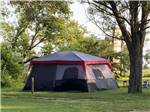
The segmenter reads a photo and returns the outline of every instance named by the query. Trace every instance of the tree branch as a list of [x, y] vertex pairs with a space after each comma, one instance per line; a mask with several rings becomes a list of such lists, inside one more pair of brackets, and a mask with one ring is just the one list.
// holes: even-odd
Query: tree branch
[[39, 31], [36, 31], [32, 38], [31, 43], [29, 49], [30, 51], [34, 43]]
[[[93, 16], [92, 20], [87, 14], [86, 15], [92, 23], [93, 22], [93, 24], [95, 24], [105, 35], [109, 37], [114, 38], [119, 40], [124, 40], [123, 38], [118, 38], [111, 35], [110, 35], [103, 30], [97, 23], [94, 16]], [[109, 12], [99, 7], [96, 4], [94, 4], [88, 1], [88, 4], [91, 4], [98, 8], [97, 10], [99, 10], [101, 12], [101, 11], [104, 11], [107, 12], [108, 15], [111, 15], [114, 16], [113, 13]], [[121, 18], [123, 18], [122, 16]], [[84, 9], [85, 10], [85, 9]], [[111, 10], [112, 10], [112, 9]], [[86, 12], [86, 11], [85, 11]]]
[[[147, 4], [146, 4], [147, 2], [144, 2], [144, 1], [142, 2], [142, 16], [141, 16], [141, 26], [140, 26], [140, 30], [144, 31], [145, 28], [145, 29], [148, 22], [150, 21], [150, 19], [147, 20], [148, 16], [150, 12], [147, 11], [146, 8], [145, 8]], [[147, 21], [149, 21], [147, 22]]]
[[150, 26], [145, 27], [143, 30], [145, 30], [149, 28], [150, 28]]
[[117, 18], [120, 17], [121, 14], [119, 12], [116, 6], [116, 3], [113, 1], [109, 1], [109, 3], [111, 6], [113, 10], [114, 15], [119, 26], [123, 36], [125, 40], [128, 47], [131, 46], [131, 41], [132, 41], [130, 33], [127, 31], [126, 27], [124, 22], [125, 22], [123, 19]]
[[94, 24], [106, 35], [112, 38], [114, 38], [120, 40], [125, 40], [122, 38], [118, 38], [114, 36], [107, 34], [97, 23], [95, 19], [96, 18], [93, 18]]
[[113, 14], [105, 9], [104, 9], [96, 4], [97, 3], [89, 3], [94, 6], [93, 7], [97, 8], [95, 9], [101, 12], [106, 13], [108, 15], [113, 15]]
[[150, 22], [150, 19], [149, 19], [147, 20], [146, 21], [146, 22]]
[[21, 31], [19, 27], [17, 30], [17, 33], [14, 39], [15, 39], [15, 42], [19, 36], [23, 33], [28, 26], [29, 24], [29, 23], [28, 21], [22, 29], [21, 27]]
[[102, 5], [108, 9], [112, 11], [113, 9], [112, 8], [108, 6], [106, 2], [98, 1], [94, 1], [94, 2], [99, 4]]
[[[107, 15], [111, 16], [115, 16], [115, 15], [107, 10], [102, 8], [96, 4], [92, 3], [89, 4], [92, 4], [94, 7], [95, 5], [95, 7], [98, 11], [102, 12]], [[131, 23], [124, 17], [120, 15], [116, 15], [117, 17], [118, 18], [123, 19], [127, 24], [131, 25]], [[99, 4], [104, 6], [104, 7], [108, 8], [112, 11], [113, 13], [113, 11], [112, 7], [111, 10], [110, 7], [108, 7], [108, 6], [104, 4], [99, 1], [95, 1], [95, 3], [99, 3]]]
[[[137, 30], [138, 32], [139, 26], [138, 16], [138, 12], [139, 2], [137, 1], [129, 1], [130, 12], [131, 18], [130, 16], [131, 30], [132, 34], [134, 34]], [[133, 37], [134, 39], [134, 36]]]
[[36, 47], [36, 46], [43, 42], [51, 39], [52, 38], [48, 38], [44, 37], [43, 38], [38, 41], [40, 42], [38, 42], [34, 45], [30, 48], [32, 49]]
[[[147, 20], [148, 16], [149, 15], [150, 11], [147, 11], [147, 5], [149, 5], [149, 3], [145, 1], [140, 2], [142, 3], [142, 16], [141, 17], [140, 31], [142, 31], [142, 37], [141, 38], [141, 42], [144, 43], [144, 40], [145, 40], [145, 35], [146, 35], [146, 29], [149, 28], [150, 26], [147, 26], [148, 23], [147, 21], [149, 21], [150, 19], [149, 20]], [[146, 26], [147, 26], [147, 27]]]
[[31, 61], [36, 58], [38, 58], [38, 56], [34, 56], [30, 58], [29, 58], [22, 62], [22, 61], [18, 63], [21, 64], [25, 64]]

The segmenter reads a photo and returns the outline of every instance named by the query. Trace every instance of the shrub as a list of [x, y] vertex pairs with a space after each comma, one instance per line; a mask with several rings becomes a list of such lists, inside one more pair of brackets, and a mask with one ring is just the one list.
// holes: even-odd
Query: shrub
[[21, 57], [11, 49], [7, 43], [2, 43], [1, 48], [1, 86], [4, 87], [13, 87], [20, 86], [22, 83], [25, 77], [25, 72], [23, 64], [19, 64], [19, 63], [21, 59]]

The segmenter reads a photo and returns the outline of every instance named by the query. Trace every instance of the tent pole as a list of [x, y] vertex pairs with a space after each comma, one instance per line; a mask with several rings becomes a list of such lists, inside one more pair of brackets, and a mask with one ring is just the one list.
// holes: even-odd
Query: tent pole
[[32, 95], [34, 92], [34, 77], [32, 77]]

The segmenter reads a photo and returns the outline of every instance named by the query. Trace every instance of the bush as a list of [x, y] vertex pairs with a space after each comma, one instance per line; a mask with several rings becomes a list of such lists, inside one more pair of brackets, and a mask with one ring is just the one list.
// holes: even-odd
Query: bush
[[150, 69], [143, 69], [143, 77], [150, 77]]
[[14, 87], [22, 85], [22, 83], [24, 80], [25, 76], [25, 72], [23, 64], [19, 64], [19, 63], [21, 60], [21, 59], [18, 54], [13, 51], [12, 50], [7, 43], [2, 43], [1, 48], [1, 86], [4, 87]]

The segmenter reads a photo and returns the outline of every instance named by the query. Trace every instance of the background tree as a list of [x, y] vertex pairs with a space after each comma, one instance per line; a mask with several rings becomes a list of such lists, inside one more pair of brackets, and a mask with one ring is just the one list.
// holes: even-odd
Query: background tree
[[[100, 25], [99, 23], [103, 21], [105, 26], [106, 26], [107, 23], [107, 28], [110, 29], [116, 25], [116, 22], [119, 27], [122, 33], [122, 37], [118, 39], [124, 40], [127, 46], [129, 52], [130, 62], [130, 70], [129, 83], [128, 92], [131, 93], [141, 93], [142, 91], [142, 62], [143, 46], [145, 38], [146, 32], [146, 28], [147, 30], [150, 26], [147, 26], [150, 20], [149, 21], [150, 7], [150, 2], [148, 1], [128, 1], [124, 0], [126, 1], [86, 1], [86, 3], [88, 3], [90, 7], [90, 8], [89, 12], [92, 18], [91, 18], [97, 26], [107, 34], [107, 36], [109, 35], [108, 33], [104, 31], [104, 30]], [[110, 37], [115, 38], [111, 34]], [[104, 19], [102, 20], [101, 18], [103, 17]]]
[[67, 20], [62, 26], [62, 28], [57, 36], [53, 40], [47, 41], [45, 43], [44, 47], [42, 49], [43, 52], [43, 49], [46, 54], [49, 53], [51, 53], [47, 51], [46, 53], [46, 49], [48, 48], [54, 50], [54, 51], [67, 50], [66, 48], [68, 47], [68, 51], [70, 46], [72, 49], [74, 45], [78, 43], [78, 39], [79, 41], [82, 37], [83, 39], [86, 32], [85, 29], [80, 26], [79, 25], [78, 23], [72, 20]]
[[[2, 28], [4, 31], [3, 35], [5, 35], [6, 33], [5, 39], [6, 39], [10, 42], [11, 42], [12, 47], [14, 50], [18, 50], [18, 52], [22, 51], [22, 55], [24, 58], [24, 62], [27, 62], [28, 58], [31, 58], [34, 53], [34, 49], [38, 46], [42, 44], [43, 42], [54, 39], [59, 33], [62, 27], [62, 26], [68, 18], [71, 13], [70, 13], [68, 5], [68, 2], [64, 2], [58, 1], [57, 2], [49, 1], [42, 2], [38, 1], [20, 1], [22, 2], [16, 1], [11, 1], [11, 5], [16, 8], [15, 12], [14, 12], [17, 18], [17, 22], [18, 21], [16, 25], [12, 25], [7, 22], [2, 22], [3, 26]], [[11, 26], [11, 31], [9, 28], [11, 36], [7, 34], [7, 30], [8, 30], [7, 26]]]
[[[36, 49], [35, 48], [46, 41], [54, 39], [59, 33], [62, 28], [62, 27], [68, 19], [71, 13], [70, 13], [68, 5], [68, 2], [63, 2], [59, 1], [55, 2], [51, 1], [44, 2], [36, 1], [11, 1], [11, 5], [8, 6], [10, 7], [12, 6], [15, 10], [11, 13], [7, 10], [7, 6], [3, 7], [3, 11], [1, 13], [1, 19], [0, 23], [1, 25], [1, 29], [0, 34], [3, 38], [2, 47], [1, 45], [2, 51], [2, 85], [5, 86], [14, 86], [12, 85], [12, 81], [20, 83], [21, 79], [19, 80], [18, 81], [19, 77], [24, 76], [22, 77], [23, 81], [25, 79], [24, 68], [26, 68], [24, 63], [25, 63], [31, 60], [36, 53]], [[11, 15], [15, 15], [16, 17], [16, 23], [10, 23], [8, 20]]]
[[9, 86], [14, 87], [16, 87], [21, 85], [21, 83], [22, 85], [25, 78], [25, 70], [23, 65], [18, 63], [18, 61], [21, 61], [22, 59], [20, 55], [18, 55], [18, 53], [13, 51], [11, 48], [9, 43], [5, 42], [4, 41], [1, 45], [1, 84], [2, 88], [4, 86], [11, 87]]

